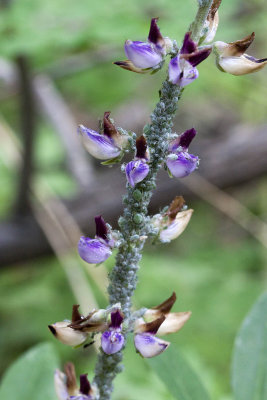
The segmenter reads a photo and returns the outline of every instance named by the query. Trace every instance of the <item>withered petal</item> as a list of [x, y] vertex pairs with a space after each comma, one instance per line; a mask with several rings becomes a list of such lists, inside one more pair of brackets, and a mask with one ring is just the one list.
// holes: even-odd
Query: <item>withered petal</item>
[[[169, 313], [171, 309], [177, 298], [175, 292], [173, 292], [171, 296], [166, 300], [157, 306], [152, 308], [157, 310], [164, 314], [165, 314]], [[183, 200], [182, 196], [178, 196], [176, 197], [181, 197]]]

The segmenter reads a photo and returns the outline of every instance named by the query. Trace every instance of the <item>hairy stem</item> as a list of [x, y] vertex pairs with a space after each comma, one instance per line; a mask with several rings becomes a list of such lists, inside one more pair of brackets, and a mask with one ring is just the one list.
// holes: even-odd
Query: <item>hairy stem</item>
[[[169, 137], [172, 132], [173, 120], [177, 107], [178, 102], [182, 93], [183, 89], [171, 83], [166, 79], [163, 84], [160, 93], [160, 99], [151, 115], [151, 124], [144, 128], [144, 133], [146, 137], [150, 153], [150, 171], [147, 178], [132, 188], [127, 183], [127, 194], [123, 197], [123, 202], [125, 206], [123, 215], [119, 220], [122, 237], [116, 259], [116, 263], [109, 277], [110, 283], [108, 289], [110, 304], [121, 303], [122, 310], [126, 318], [131, 315], [132, 298], [137, 282], [137, 273], [142, 255], [141, 252], [143, 248], [148, 230], [149, 218], [147, 214], [147, 210], [152, 194], [153, 189], [156, 187], [156, 176], [168, 152], [168, 147]], [[110, 400], [113, 388], [113, 380], [119, 371], [121, 371], [122, 351], [112, 355], [106, 355], [101, 349], [100, 351], [95, 370], [95, 376], [94, 381], [98, 386], [100, 394], [100, 400]], [[194, 40], [198, 40], [212, 1], [212, 0], [204, 2], [200, 7], [195, 22], [191, 25], [194, 27], [193, 34]]]

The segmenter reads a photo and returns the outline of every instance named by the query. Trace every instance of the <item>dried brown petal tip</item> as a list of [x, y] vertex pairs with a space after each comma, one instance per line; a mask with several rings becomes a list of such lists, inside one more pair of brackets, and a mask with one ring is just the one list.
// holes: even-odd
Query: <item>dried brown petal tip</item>
[[113, 64], [117, 65], [122, 68], [126, 70], [127, 70], [138, 73], [144, 73], [148, 72], [144, 69], [143, 69], [136, 67], [135, 66], [130, 60], [123, 60], [125, 61], [121, 61], [113, 62]]
[[73, 304], [72, 313], [72, 323], [74, 323], [81, 320], [83, 318], [79, 311], [79, 305], [75, 304], [74, 306]]
[[168, 211], [167, 209], [166, 215], [168, 215], [170, 219], [175, 219], [177, 213], [181, 211], [185, 204], [185, 201], [183, 197], [181, 196], [176, 196], [170, 205]]
[[77, 386], [75, 368], [72, 362], [67, 362], [64, 367], [65, 372], [66, 376], [66, 383], [69, 395], [75, 395], [77, 390]]
[[110, 113], [109, 111], [104, 113], [103, 123], [104, 133], [105, 135], [112, 138], [113, 137], [118, 133], [114, 125], [110, 120], [109, 115], [110, 117]]
[[238, 56], [236, 57], [243, 55], [244, 53], [255, 39], [255, 34], [253, 31], [251, 35], [248, 35], [242, 39], [238, 40], [237, 41], [228, 43], [227, 55], [232, 56]]
[[156, 334], [162, 323], [165, 321], [166, 318], [163, 314], [162, 316], [158, 318], [151, 322], [145, 323], [143, 327], [143, 332], [147, 332], [152, 334]]
[[210, 9], [208, 16], [208, 19], [212, 19], [213, 20], [215, 16], [215, 15], [219, 8], [222, 1], [223, 0], [213, 0], [213, 2]]
[[169, 313], [171, 309], [177, 298], [175, 292], [173, 292], [171, 296], [166, 300], [157, 306], [152, 308], [156, 310], [157, 310], [164, 314], [165, 314]]

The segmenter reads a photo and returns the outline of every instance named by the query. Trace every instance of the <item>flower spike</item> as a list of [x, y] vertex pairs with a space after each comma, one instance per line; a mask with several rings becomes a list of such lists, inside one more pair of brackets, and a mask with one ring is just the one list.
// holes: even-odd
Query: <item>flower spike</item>
[[157, 24], [158, 18], [152, 18], [147, 42], [136, 41], [126, 40], [124, 48], [128, 60], [113, 62], [124, 69], [139, 73], [155, 72], [161, 68], [163, 64], [166, 54], [171, 48], [172, 44], [168, 38], [164, 38], [161, 34]]
[[227, 43], [219, 41], [215, 42], [213, 46], [213, 50], [215, 54], [217, 67], [223, 72], [229, 73], [236, 76], [243, 75], [259, 71], [267, 64], [267, 58], [261, 59], [257, 59], [245, 53], [247, 49], [253, 41], [255, 37], [254, 31], [252, 34], [247, 36], [240, 40], [233, 42]]

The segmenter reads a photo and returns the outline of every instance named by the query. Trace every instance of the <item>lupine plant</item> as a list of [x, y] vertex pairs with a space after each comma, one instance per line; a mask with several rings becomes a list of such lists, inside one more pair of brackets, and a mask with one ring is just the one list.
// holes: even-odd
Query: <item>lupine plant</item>
[[[199, 77], [197, 66], [213, 53], [215, 57], [217, 66], [221, 71], [235, 75], [242, 75], [261, 70], [267, 63], [267, 59], [257, 59], [244, 53], [255, 38], [255, 33], [230, 43], [214, 40], [219, 20], [218, 11], [221, 0], [198, 0], [199, 8], [195, 19], [179, 44], [160, 32], [158, 18], [152, 18], [148, 35], [146, 41], [126, 40], [125, 45], [126, 60], [113, 63], [129, 72], [153, 74], [161, 70], [167, 64], [167, 75], [160, 90], [160, 98], [150, 118], [150, 122], [145, 126], [141, 135], [126, 131], [115, 124], [109, 112], [105, 112], [99, 133], [80, 124], [78, 131], [85, 148], [94, 157], [101, 160], [103, 165], [120, 164], [126, 183], [126, 193], [123, 197], [124, 211], [118, 222], [119, 230], [114, 230], [100, 215], [95, 217], [96, 231], [95, 238], [81, 237], [77, 247], [81, 258], [89, 264], [100, 264], [110, 257], [113, 251], [117, 251], [115, 264], [109, 276], [109, 303], [105, 309], [89, 310], [87, 315], [80, 314], [78, 305], [74, 305], [71, 319], [49, 325], [52, 334], [63, 343], [75, 347], [89, 343], [96, 335], [100, 335], [100, 346], [92, 386], [88, 380], [86, 374], [80, 376], [80, 386], [77, 385], [74, 366], [69, 363], [65, 366], [65, 372], [55, 371], [56, 392], [59, 400], [108, 400], [112, 397], [113, 381], [122, 369], [123, 351], [132, 336], [137, 354], [145, 358], [156, 357], [167, 350], [171, 342], [162, 339], [161, 335], [171, 334], [179, 331], [191, 316], [191, 312], [170, 312], [176, 300], [175, 290], [167, 300], [158, 298], [160, 304], [150, 309], [144, 307], [138, 310], [133, 310], [132, 301], [138, 280], [138, 271], [144, 245], [147, 240], [166, 243], [179, 237], [189, 223], [193, 210], [187, 207], [182, 196], [178, 195], [160, 212], [152, 217], [148, 213], [148, 207], [156, 182], [158, 172], [162, 167], [170, 177], [184, 179], [198, 168], [199, 158], [189, 152], [190, 145], [197, 133], [191, 126], [184, 132], [172, 132], [173, 120], [184, 89]], [[124, 159], [125, 154], [132, 154], [132, 160], [125, 164]]]

